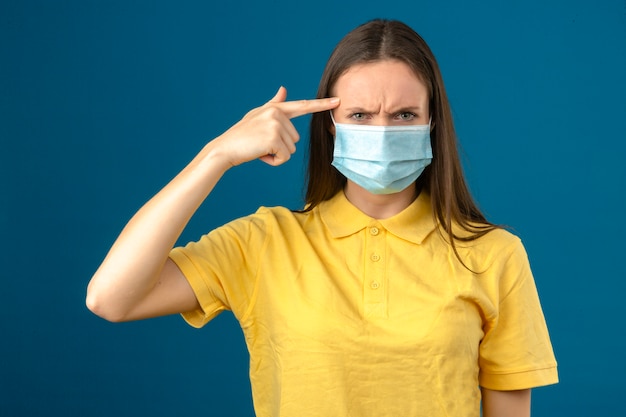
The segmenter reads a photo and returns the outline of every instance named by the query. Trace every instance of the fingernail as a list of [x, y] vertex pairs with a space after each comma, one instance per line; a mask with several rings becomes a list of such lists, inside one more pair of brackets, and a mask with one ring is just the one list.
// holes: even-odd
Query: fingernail
[[330, 99], [330, 103], [333, 104], [339, 103], [340, 99], [337, 97], [333, 97], [331, 98]]

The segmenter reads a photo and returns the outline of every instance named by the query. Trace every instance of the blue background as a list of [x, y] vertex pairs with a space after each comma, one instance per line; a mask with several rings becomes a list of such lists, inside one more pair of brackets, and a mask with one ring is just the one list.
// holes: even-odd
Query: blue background
[[[527, 246], [560, 367], [561, 384], [534, 391], [534, 416], [581, 416], [626, 415], [624, 374], [626, 370], [624, 226], [626, 134], [626, 2], [622, 0], [570, 0], [393, 2], [371, 1], [185, 1], [1, 1], [0, 9], [0, 416], [84, 415], [91, 416], [252, 415], [244, 340], [236, 322], [228, 312], [201, 330], [190, 329], [178, 316], [124, 324], [110, 324], [92, 315], [84, 306], [85, 286], [122, 227], [135, 211], [184, 166], [205, 143], [272, 96], [282, 83], [292, 98], [312, 98], [328, 55], [342, 36], [358, 24], [375, 17], [399, 18], [415, 28], [429, 43], [441, 64], [462, 145], [467, 176], [480, 205], [493, 221], [511, 225]], [[180, 237], [182, 243], [261, 205], [301, 206], [304, 142], [291, 162], [275, 169], [256, 161], [229, 171]], [[305, 116], [294, 123], [305, 137], [308, 120]]]

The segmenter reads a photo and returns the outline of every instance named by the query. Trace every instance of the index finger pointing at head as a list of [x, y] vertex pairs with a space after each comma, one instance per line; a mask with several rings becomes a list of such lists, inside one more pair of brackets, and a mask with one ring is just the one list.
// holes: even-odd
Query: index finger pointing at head
[[278, 103], [275, 105], [282, 110], [289, 118], [293, 118], [307, 114], [319, 112], [332, 109], [339, 105], [340, 99], [336, 97], [332, 97], [332, 98], [301, 100]]

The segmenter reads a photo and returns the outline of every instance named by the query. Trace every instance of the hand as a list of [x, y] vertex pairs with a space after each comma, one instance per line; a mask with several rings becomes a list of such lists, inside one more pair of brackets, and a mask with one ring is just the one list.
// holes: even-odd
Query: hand
[[296, 150], [295, 144], [299, 141], [299, 135], [290, 119], [307, 114], [333, 109], [339, 105], [339, 98], [332, 98], [292, 101], [286, 102], [287, 90], [281, 86], [276, 95], [266, 104], [251, 111], [241, 120], [220, 136], [214, 140], [212, 144], [221, 156], [225, 158], [229, 166], [235, 166], [258, 158], [270, 165], [277, 166], [286, 162]]

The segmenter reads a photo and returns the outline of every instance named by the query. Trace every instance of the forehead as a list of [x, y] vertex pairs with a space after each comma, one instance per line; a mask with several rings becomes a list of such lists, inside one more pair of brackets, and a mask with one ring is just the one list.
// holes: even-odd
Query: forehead
[[346, 100], [357, 100], [366, 101], [383, 99], [397, 101], [411, 100], [421, 102], [428, 101], [429, 97], [428, 89], [425, 84], [406, 63], [396, 60], [384, 60], [353, 65], [336, 80], [332, 93], [342, 98], [342, 103]]

